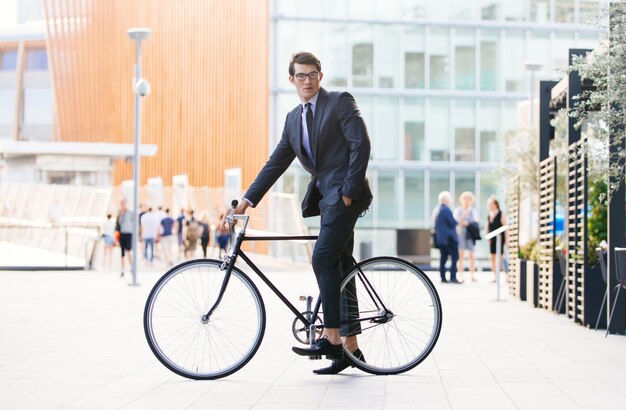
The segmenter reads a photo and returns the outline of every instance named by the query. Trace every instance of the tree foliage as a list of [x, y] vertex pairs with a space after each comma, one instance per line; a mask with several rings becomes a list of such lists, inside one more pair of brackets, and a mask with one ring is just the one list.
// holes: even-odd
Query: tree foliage
[[[594, 168], [599, 172], [592, 178], [605, 181], [608, 186], [607, 193], [608, 197], [624, 183], [624, 164], [625, 152], [624, 145], [626, 133], [626, 61], [626, 2], [612, 3], [607, 11], [609, 18], [604, 20], [609, 24], [605, 40], [589, 55], [574, 57], [569, 71], [577, 71], [583, 80], [591, 80], [594, 87], [575, 97], [575, 103], [570, 112], [571, 116], [576, 119], [576, 127], [586, 126], [590, 137], [584, 148], [590, 161], [600, 166]], [[610, 150], [611, 145], [618, 149]]]

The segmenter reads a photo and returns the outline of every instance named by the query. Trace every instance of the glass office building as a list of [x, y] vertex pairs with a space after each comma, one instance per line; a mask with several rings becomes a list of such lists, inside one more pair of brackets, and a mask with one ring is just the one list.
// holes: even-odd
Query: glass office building
[[[465, 190], [474, 191], [482, 221], [486, 218], [486, 199], [493, 194], [501, 196], [502, 185], [495, 171], [501, 164], [504, 156], [503, 135], [518, 128], [517, 103], [529, 99], [530, 75], [523, 63], [530, 60], [542, 63], [542, 68], [533, 75], [535, 79], [560, 79], [567, 64], [567, 49], [572, 48], [594, 48], [601, 31], [589, 21], [599, 15], [606, 1], [566, 0], [337, 0], [307, 1], [275, 0], [271, 3], [272, 34], [271, 85], [271, 148], [280, 136], [286, 113], [299, 102], [289, 81], [287, 69], [292, 52], [302, 50], [312, 51], [321, 59], [324, 76], [322, 85], [329, 90], [346, 90], [354, 95], [369, 129], [372, 145], [369, 177], [374, 195], [372, 210], [358, 226], [362, 230], [377, 229], [377, 238], [371, 238], [376, 252], [394, 252], [395, 241], [379, 237], [381, 231], [403, 228], [425, 228], [431, 226], [431, 214], [440, 191], [449, 190], [455, 199]], [[302, 195], [310, 177], [295, 163], [282, 180], [282, 190]]]

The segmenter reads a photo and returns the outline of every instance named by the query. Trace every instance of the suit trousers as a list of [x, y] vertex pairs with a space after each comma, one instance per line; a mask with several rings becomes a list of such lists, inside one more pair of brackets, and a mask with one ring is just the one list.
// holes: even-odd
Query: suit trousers
[[[329, 328], [341, 328], [341, 322], [342, 310], [344, 319], [350, 315], [350, 311], [358, 310], [358, 306], [352, 300], [349, 305], [345, 297], [340, 299], [340, 287], [344, 274], [352, 265], [351, 255], [354, 242], [354, 227], [359, 216], [369, 205], [370, 201], [353, 201], [351, 206], [346, 207], [342, 199], [335, 204], [321, 209], [321, 225], [312, 258], [312, 263], [319, 288], [324, 316], [324, 327]], [[359, 333], [358, 324], [349, 328], [345, 326], [340, 329], [343, 336]]]
[[457, 263], [459, 258], [458, 247], [458, 243], [453, 241], [449, 241], [447, 245], [443, 245], [439, 246], [440, 254], [440, 266], [439, 268], [440, 272], [441, 280], [447, 280], [445, 275], [446, 269], [445, 265], [447, 261], [449, 256], [452, 258], [452, 261], [450, 269], [450, 280], [455, 280], [457, 272]]

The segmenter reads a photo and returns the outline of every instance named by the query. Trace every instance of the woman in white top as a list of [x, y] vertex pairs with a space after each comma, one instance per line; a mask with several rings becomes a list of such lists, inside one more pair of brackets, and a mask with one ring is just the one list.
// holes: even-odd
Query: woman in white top
[[457, 230], [459, 241], [459, 249], [458, 272], [462, 280], [464, 273], [464, 259], [467, 254], [469, 263], [469, 271], [471, 275], [471, 280], [476, 282], [475, 267], [475, 258], [474, 249], [476, 244], [468, 232], [468, 227], [470, 223], [477, 222], [479, 218], [477, 211], [473, 208], [474, 200], [474, 196], [471, 192], [467, 191], [461, 194], [459, 199], [461, 206], [457, 207], [454, 212], [454, 218], [458, 221]]

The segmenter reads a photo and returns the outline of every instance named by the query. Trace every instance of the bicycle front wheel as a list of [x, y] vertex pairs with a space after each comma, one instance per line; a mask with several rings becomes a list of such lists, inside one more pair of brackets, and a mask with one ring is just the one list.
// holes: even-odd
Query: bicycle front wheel
[[392, 257], [378, 257], [359, 262], [347, 274], [341, 285], [342, 295], [344, 299], [343, 314], [349, 318], [351, 334], [357, 333], [358, 346], [363, 354], [363, 361], [344, 349], [348, 357], [359, 369], [374, 374], [382, 375], [402, 373], [415, 367], [427, 357], [434, 347], [440, 334], [442, 323], [442, 311], [440, 299], [430, 279], [416, 266], [406, 261]]
[[149, 346], [160, 362], [173, 372], [190, 379], [215, 379], [227, 376], [242, 368], [255, 354], [262, 340], [265, 329], [265, 307], [257, 288], [243, 272], [234, 267], [222, 299], [217, 308], [208, 320], [201, 320], [217, 300], [226, 272], [220, 269], [221, 262], [216, 260], [192, 260], [172, 268], [156, 283], [147, 300], [144, 312], [144, 330]]

